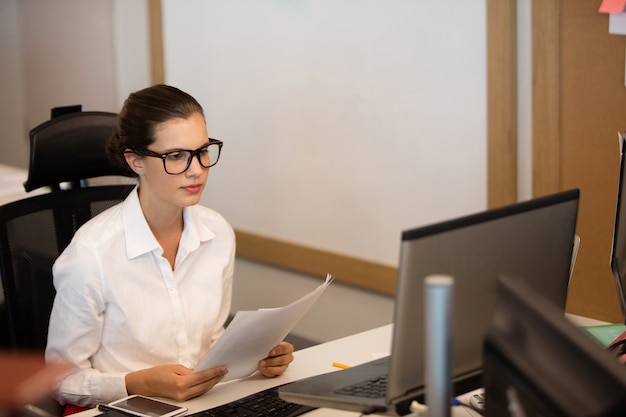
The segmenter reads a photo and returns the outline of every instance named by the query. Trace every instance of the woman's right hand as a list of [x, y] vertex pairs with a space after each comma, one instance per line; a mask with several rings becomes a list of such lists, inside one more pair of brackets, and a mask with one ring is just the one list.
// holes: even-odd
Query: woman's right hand
[[222, 380], [228, 371], [226, 367], [218, 367], [195, 373], [190, 369], [182, 365], [161, 365], [155, 367], [129, 373], [125, 377], [126, 388], [129, 395], [137, 394], [146, 396], [165, 397], [181, 402], [201, 395], [208, 391], [215, 385]]

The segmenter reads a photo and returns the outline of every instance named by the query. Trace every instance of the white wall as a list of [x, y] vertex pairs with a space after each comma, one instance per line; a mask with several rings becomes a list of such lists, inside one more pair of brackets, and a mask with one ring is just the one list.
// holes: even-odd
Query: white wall
[[146, 0], [113, 0], [114, 13], [113, 18], [113, 37], [115, 45], [116, 81], [116, 94], [117, 98], [116, 113], [122, 108], [124, 101], [130, 93], [151, 85], [149, 30]]
[[26, 168], [28, 164], [28, 130], [49, 119], [51, 107], [82, 104], [84, 110], [119, 111], [124, 99], [130, 92], [149, 85], [148, 32], [145, 0], [104, 0], [93, 2], [78, 0], [56, 0], [52, 2], [36, 0], [1, 0], [0, 5], [0, 73], [0, 139], [1, 143], [0, 162]]
[[210, 135], [225, 140], [223, 159], [212, 171], [203, 202], [223, 213], [237, 228], [392, 265], [397, 264], [401, 230], [486, 208], [486, 2], [458, 0], [445, 2], [357, 0], [302, 0], [294, 3], [275, 0], [200, 0], [183, 2], [164, 0], [166, 81], [191, 92], [205, 105]]
[[53, 2], [34, 0], [20, 0], [22, 66], [23, 88], [26, 122], [29, 129], [49, 119], [51, 107], [78, 104], [82, 104], [85, 110], [117, 111], [114, 41], [112, 36], [113, 20], [111, 1], [85, 2], [73, 0], [57, 0]]
[[[90, 3], [88, 8], [83, 0], [65, 0], [50, 4], [34, 0], [1, 0], [0, 5], [0, 62], [0, 92], [3, 98], [0, 102], [0, 162], [27, 168], [28, 130], [49, 117], [49, 107], [82, 102], [86, 110], [101, 110], [118, 111], [127, 95], [131, 92], [149, 85], [149, 61], [146, 4], [144, 0], [130, 0], [99, 1], [97, 6]], [[391, 322], [392, 297], [362, 291], [335, 283], [320, 301], [294, 330], [295, 334], [317, 341], [325, 341]], [[238, 259], [232, 311], [262, 307], [283, 305], [294, 300], [319, 283], [316, 277], [310, 277]], [[337, 319], [328, 321], [329, 313]]]
[[[212, 172], [204, 203], [223, 212], [237, 227], [396, 265], [399, 230], [484, 207], [486, 197], [485, 0], [441, 2], [393, 0], [305, 0], [294, 2], [262, 0], [208, 0], [179, 2], [164, 0], [167, 79], [197, 95], [207, 110], [210, 134], [226, 141], [224, 158]], [[82, 102], [87, 110], [118, 111], [128, 93], [149, 85], [146, 0], [55, 0], [1, 0], [0, 9], [0, 162], [27, 167], [27, 131], [48, 117], [49, 107]], [[295, 333], [321, 342], [390, 322], [394, 299], [335, 284], [297, 327]], [[308, 277], [238, 259], [233, 310], [283, 305], [318, 284], [319, 277]], [[529, 197], [530, 171], [530, 109], [529, 98], [530, 0], [518, 0], [520, 43], [520, 199]]]
[[19, 33], [20, 21], [18, 0], [1, 0], [0, 5], [0, 63], [0, 112], [0, 163], [14, 165], [20, 167], [26, 167], [28, 158], [28, 142], [26, 138], [27, 130], [24, 121], [24, 99], [22, 90], [20, 38]]
[[[292, 334], [317, 342], [325, 342], [391, 323], [393, 323], [394, 298], [377, 293], [360, 290], [344, 285], [339, 282], [333, 282], [292, 331]], [[321, 284], [325, 277], [313, 277], [237, 258], [233, 291], [233, 301], [231, 311], [250, 310], [265, 308], [282, 307], [300, 298]]]

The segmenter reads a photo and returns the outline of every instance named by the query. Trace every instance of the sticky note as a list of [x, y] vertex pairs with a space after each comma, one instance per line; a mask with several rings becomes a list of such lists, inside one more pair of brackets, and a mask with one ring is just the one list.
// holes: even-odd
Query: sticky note
[[623, 13], [626, 6], [626, 0], [603, 0], [600, 6], [599, 11], [601, 13]]

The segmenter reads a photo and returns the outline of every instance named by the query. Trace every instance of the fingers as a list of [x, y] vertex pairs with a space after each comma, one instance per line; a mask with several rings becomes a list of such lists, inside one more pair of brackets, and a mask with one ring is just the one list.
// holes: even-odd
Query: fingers
[[213, 388], [216, 384], [220, 382], [228, 372], [227, 367], [219, 367], [188, 375], [185, 389], [180, 391], [181, 398], [180, 401], [184, 401], [201, 395]]
[[269, 354], [269, 357], [273, 357], [288, 354], [292, 354], [294, 350], [294, 346], [291, 343], [283, 341], [278, 345], [271, 350]]
[[189, 374], [189, 382], [191, 386], [207, 383], [212, 383], [214, 386], [217, 382], [221, 381], [228, 372], [227, 368], [223, 366], [219, 367], [213, 368], [200, 372]]
[[289, 365], [293, 360], [293, 352], [294, 348], [293, 345], [287, 342], [282, 342], [271, 350], [268, 357], [260, 361], [258, 368], [261, 374], [267, 377], [275, 377], [283, 374]]
[[149, 396], [158, 396], [171, 398], [177, 401], [184, 401], [202, 394], [209, 390], [219, 382], [221, 381], [228, 371], [225, 367], [219, 367], [196, 373], [194, 374], [192, 370], [181, 365], [161, 365], [156, 367], [134, 372], [126, 375], [126, 387], [129, 394], [137, 394]]

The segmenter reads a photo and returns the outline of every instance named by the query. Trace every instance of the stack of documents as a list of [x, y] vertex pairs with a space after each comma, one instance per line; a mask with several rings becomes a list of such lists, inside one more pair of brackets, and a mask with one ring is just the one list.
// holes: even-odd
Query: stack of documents
[[247, 377], [256, 371], [260, 360], [266, 357], [271, 349], [280, 343], [300, 320], [333, 280], [329, 273], [324, 283], [311, 292], [294, 302], [284, 307], [269, 309], [260, 309], [256, 311], [239, 311], [228, 326], [223, 334], [207, 354], [203, 357], [195, 368], [194, 373], [219, 366], [226, 366], [229, 372], [221, 382]]

